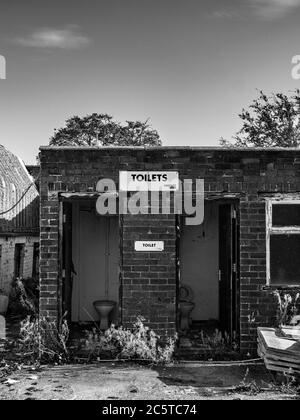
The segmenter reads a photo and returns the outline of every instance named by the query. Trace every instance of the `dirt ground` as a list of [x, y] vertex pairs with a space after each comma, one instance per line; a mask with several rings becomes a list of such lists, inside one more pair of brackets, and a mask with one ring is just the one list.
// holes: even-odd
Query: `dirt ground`
[[120, 399], [131, 400], [138, 399], [151, 400], [173, 400], [238, 399], [300, 399], [300, 396], [292, 393], [289, 387], [275, 388], [271, 377], [262, 364], [246, 366], [225, 364], [220, 365], [197, 363], [189, 363], [160, 367], [141, 366], [136, 364], [103, 362], [95, 365], [72, 365], [52, 367], [43, 367], [39, 369], [29, 368], [14, 372], [4, 378], [0, 379], [0, 400], [9, 400], [116, 400]]

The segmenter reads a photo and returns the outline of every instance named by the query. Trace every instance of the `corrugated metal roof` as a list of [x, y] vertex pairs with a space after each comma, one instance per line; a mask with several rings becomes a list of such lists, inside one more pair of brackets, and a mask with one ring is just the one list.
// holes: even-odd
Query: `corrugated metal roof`
[[121, 150], [144, 150], [149, 151], [153, 150], [172, 151], [182, 150], [203, 151], [225, 151], [230, 152], [234, 151], [247, 152], [255, 151], [272, 152], [289, 151], [291, 152], [296, 151], [300, 152], [300, 147], [272, 147], [268, 148], [256, 147], [239, 147], [209, 146], [98, 146], [40, 146], [40, 151], [62, 151], [73, 150], [77, 151], [88, 150], [94, 151]]

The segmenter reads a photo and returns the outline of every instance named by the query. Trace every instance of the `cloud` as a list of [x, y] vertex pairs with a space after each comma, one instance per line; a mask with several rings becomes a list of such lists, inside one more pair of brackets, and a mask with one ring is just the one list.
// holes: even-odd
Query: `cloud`
[[276, 20], [284, 17], [291, 12], [300, 6], [300, 0], [250, 0], [250, 5], [252, 8], [255, 15], [264, 20]]
[[76, 25], [67, 25], [62, 28], [41, 28], [35, 31], [27, 36], [15, 39], [15, 43], [24, 47], [41, 48], [63, 49], [67, 49], [72, 50], [80, 49], [90, 44], [91, 40], [80, 32], [80, 27]]
[[300, 7], [300, 0], [236, 0], [236, 8], [228, 9], [223, 9], [217, 10], [210, 12], [208, 18], [229, 20], [232, 19], [244, 19], [255, 18], [266, 21], [270, 21], [277, 20], [283, 18], [293, 11]]
[[219, 10], [215, 10], [208, 14], [208, 17], [214, 19], [228, 19], [228, 20], [236, 18], [240, 18], [241, 16], [240, 14], [233, 10], [229, 10], [221, 9]]

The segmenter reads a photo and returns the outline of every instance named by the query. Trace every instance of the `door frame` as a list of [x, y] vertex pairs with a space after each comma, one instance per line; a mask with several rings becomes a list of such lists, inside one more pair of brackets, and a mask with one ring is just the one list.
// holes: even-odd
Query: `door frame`
[[232, 341], [236, 341], [240, 331], [239, 325], [240, 309], [239, 264], [239, 207], [238, 202], [225, 201], [219, 204], [219, 308], [220, 326], [222, 331], [227, 333]]
[[[210, 199], [218, 203], [219, 210], [222, 205], [229, 206], [230, 210], [228, 214], [230, 218], [231, 231], [230, 238], [230, 251], [231, 257], [230, 272], [231, 286], [230, 319], [230, 331], [227, 331], [232, 341], [236, 339], [237, 343], [240, 332], [240, 291], [239, 256], [240, 245], [239, 241], [240, 233], [239, 224], [239, 197], [233, 197], [228, 198], [220, 196]], [[180, 271], [180, 245], [182, 225], [183, 221], [181, 216], [177, 216], [176, 219], [176, 329], [179, 330], [179, 297]], [[220, 253], [221, 249], [220, 242], [220, 211], [219, 214], [219, 266], [217, 267], [219, 270], [219, 288], [221, 283], [220, 272]], [[219, 289], [219, 320], [221, 324], [221, 314], [220, 307], [221, 295]], [[209, 197], [207, 200], [210, 201]]]
[[[91, 197], [80, 197], [75, 192], [73, 197], [66, 198], [60, 196], [59, 203], [59, 236], [58, 240], [59, 264], [58, 287], [58, 302], [59, 324], [61, 325], [63, 319], [66, 319], [70, 326], [72, 323], [72, 286], [69, 284], [72, 284], [72, 235], [73, 233], [72, 218], [74, 206], [72, 205], [75, 203], [79, 204], [88, 201], [94, 201], [96, 195], [91, 193]], [[122, 241], [122, 228], [123, 220], [121, 216], [117, 213], [118, 222], [119, 240], [118, 244], [119, 250], [119, 264], [118, 266], [119, 274], [118, 309], [118, 324], [122, 324]], [[66, 239], [69, 244], [69, 250], [66, 246]], [[98, 216], [101, 217], [111, 217], [109, 216]]]

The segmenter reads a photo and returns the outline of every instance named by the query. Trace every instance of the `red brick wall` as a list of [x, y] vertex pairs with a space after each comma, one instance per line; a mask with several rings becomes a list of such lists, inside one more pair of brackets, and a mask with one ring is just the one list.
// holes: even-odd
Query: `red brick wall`
[[[96, 183], [102, 178], [113, 178], [117, 183], [119, 170], [178, 170], [181, 179], [204, 178], [206, 194], [221, 197], [228, 193], [240, 200], [240, 286], [241, 298], [240, 305], [241, 347], [244, 352], [255, 346], [255, 330], [257, 325], [272, 325], [275, 317], [275, 302], [266, 286], [266, 273], [265, 206], [264, 197], [276, 193], [296, 193], [300, 191], [300, 150], [247, 150], [172, 148], [145, 149], [119, 148], [86, 149], [44, 148], [41, 152], [41, 314], [57, 317], [58, 306], [58, 283], [59, 261], [58, 238], [58, 194], [63, 191], [73, 192], [95, 190]], [[123, 320], [125, 324], [131, 323], [135, 315], [142, 313], [157, 330], [172, 333], [175, 327], [175, 299], [176, 295], [175, 256], [175, 229], [173, 217], [146, 215], [142, 216], [123, 216], [123, 266], [122, 270], [123, 296]], [[144, 239], [147, 233], [147, 239], [161, 239], [163, 234], [167, 243], [166, 252], [144, 255], [133, 252], [133, 241]]]
[[59, 293], [58, 277], [59, 269], [59, 234], [58, 230], [59, 212], [59, 204], [57, 194], [49, 194], [47, 184], [42, 186], [40, 192], [41, 201], [40, 218], [40, 315], [56, 320], [60, 312], [59, 309], [58, 297]]
[[274, 305], [275, 301], [272, 297], [269, 290], [262, 290], [266, 285], [266, 239], [265, 202], [256, 195], [251, 195], [241, 201], [240, 206], [240, 296], [241, 313], [240, 320], [241, 332], [241, 349], [246, 352], [252, 347], [255, 340], [257, 326], [273, 325], [275, 321], [276, 309]]
[[[122, 277], [123, 281], [122, 318], [124, 324], [129, 325], [136, 320], [137, 313], [144, 316], [148, 324], [162, 336], [167, 335], [174, 335], [176, 328], [175, 322], [176, 318], [176, 275], [175, 271], [176, 265], [176, 244], [175, 217], [172, 215], [126, 215], [123, 219], [123, 262]], [[154, 252], [138, 252], [134, 251], [134, 240], [148, 240], [152, 241], [159, 240], [164, 240], [164, 251]]]

